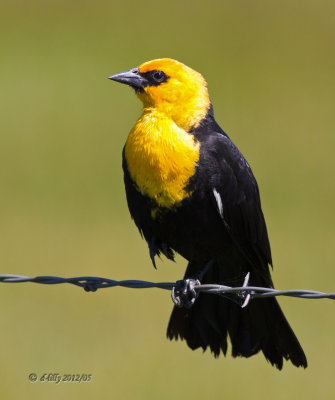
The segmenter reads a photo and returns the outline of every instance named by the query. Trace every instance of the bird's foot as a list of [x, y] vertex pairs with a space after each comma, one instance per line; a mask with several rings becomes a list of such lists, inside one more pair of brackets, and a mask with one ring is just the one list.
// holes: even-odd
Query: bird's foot
[[171, 293], [172, 299], [175, 305], [180, 308], [184, 307], [185, 308], [191, 308], [199, 294], [195, 289], [195, 286], [200, 285], [200, 281], [197, 279], [183, 279], [185, 280], [180, 280], [175, 283], [177, 284], [173, 288]]
[[195, 289], [195, 286], [200, 285], [202, 280], [204, 276], [213, 264], [215, 260], [211, 260], [206, 263], [204, 267], [194, 275], [192, 277], [182, 280], [176, 282], [176, 286], [172, 290], [171, 296], [174, 303], [177, 307], [191, 308], [199, 294]]

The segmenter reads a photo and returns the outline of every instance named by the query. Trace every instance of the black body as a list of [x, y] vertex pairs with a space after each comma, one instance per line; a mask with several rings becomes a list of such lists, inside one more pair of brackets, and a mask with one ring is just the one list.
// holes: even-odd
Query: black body
[[[134, 221], [148, 243], [151, 257], [155, 266], [154, 256], [162, 253], [172, 260], [174, 250], [190, 261], [184, 278], [195, 276], [210, 260], [214, 260], [214, 264], [206, 273], [201, 283], [232, 284], [236, 286], [242, 285], [245, 275], [250, 272], [249, 285], [273, 287], [268, 265], [272, 265], [271, 253], [266, 226], [262, 211], [257, 183], [248, 164], [243, 156], [214, 120], [212, 107], [199, 127], [191, 132], [200, 144], [200, 157], [195, 174], [191, 179], [187, 188], [192, 194], [177, 207], [170, 209], [160, 208], [153, 219], [151, 210], [158, 207], [154, 201], [140, 192], [130, 177], [124, 155], [123, 160], [124, 177], [129, 210]], [[215, 356], [227, 352], [227, 336], [229, 335], [232, 346], [232, 355], [249, 357], [261, 350], [269, 362], [281, 370], [284, 359], [290, 359], [294, 365], [306, 367], [307, 363], [303, 350], [283, 314], [275, 298], [253, 300], [244, 309], [229, 299], [210, 294], [201, 294], [191, 309], [175, 308], [172, 313], [167, 332], [169, 339], [185, 339], [190, 348], [195, 349], [200, 347], [205, 349], [209, 346]], [[214, 193], [214, 188], [222, 200], [223, 211], [221, 215]]]

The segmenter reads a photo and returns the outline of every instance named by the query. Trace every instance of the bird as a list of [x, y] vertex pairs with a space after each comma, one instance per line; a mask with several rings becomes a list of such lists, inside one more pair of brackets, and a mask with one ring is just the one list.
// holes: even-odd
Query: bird
[[[271, 276], [272, 258], [266, 224], [262, 210], [258, 185], [249, 164], [227, 134], [216, 122], [206, 80], [200, 73], [172, 58], [162, 58], [149, 61], [129, 70], [110, 76], [111, 80], [130, 86], [144, 105], [142, 113], [127, 137], [122, 156], [122, 162], [127, 203], [131, 216], [142, 236], [147, 242], [152, 263], [156, 269], [155, 257], [163, 255], [173, 261], [176, 253], [182, 256], [188, 263], [181, 287], [187, 298], [197, 282], [206, 283], [241, 285], [248, 273], [250, 285], [274, 288]], [[252, 299], [244, 309], [236, 298], [205, 293], [200, 293], [197, 299], [174, 306], [167, 328], [167, 337], [172, 340], [183, 339], [192, 350], [209, 348], [215, 357], [226, 355], [229, 347], [233, 357], [249, 357], [261, 352], [270, 364], [281, 370], [284, 360], [290, 360], [295, 367], [307, 367], [307, 359], [301, 346], [275, 298]]]

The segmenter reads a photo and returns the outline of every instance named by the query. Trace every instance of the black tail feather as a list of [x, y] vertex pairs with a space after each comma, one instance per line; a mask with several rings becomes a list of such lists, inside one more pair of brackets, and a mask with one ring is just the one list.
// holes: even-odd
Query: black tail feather
[[221, 352], [226, 356], [228, 336], [231, 343], [233, 357], [249, 357], [261, 351], [269, 362], [280, 370], [283, 366], [283, 360], [290, 360], [294, 366], [307, 368], [307, 361], [303, 350], [275, 298], [257, 299], [252, 300], [245, 309], [230, 300], [216, 295], [201, 293], [191, 309], [174, 307], [167, 330], [168, 339], [185, 339], [191, 349], [201, 348], [205, 351], [208, 346], [216, 358]]

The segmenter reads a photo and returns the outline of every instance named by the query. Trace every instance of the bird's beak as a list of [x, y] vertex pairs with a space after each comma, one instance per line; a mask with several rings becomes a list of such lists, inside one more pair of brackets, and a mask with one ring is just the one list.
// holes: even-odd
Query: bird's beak
[[129, 70], [113, 75], [107, 78], [124, 84], [126, 84], [138, 90], [142, 90], [148, 83], [146, 79], [141, 75], [138, 68], [134, 68], [134, 69]]

